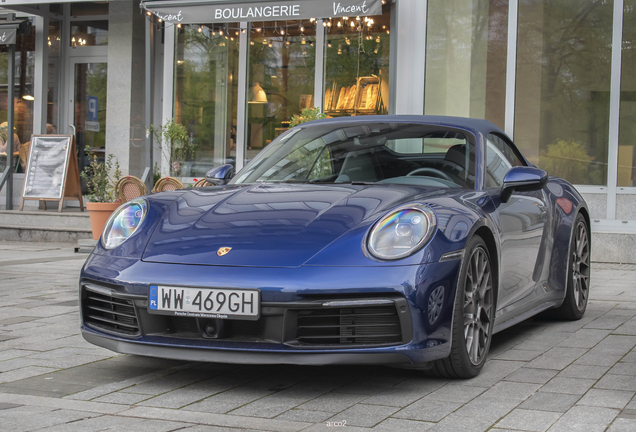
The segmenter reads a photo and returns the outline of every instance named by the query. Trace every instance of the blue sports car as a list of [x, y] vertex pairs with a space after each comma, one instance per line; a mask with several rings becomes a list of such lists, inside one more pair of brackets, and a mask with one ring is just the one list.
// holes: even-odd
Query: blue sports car
[[316, 121], [290, 129], [276, 139], [234, 176], [231, 164], [215, 168], [206, 175], [213, 186], [158, 193], [125, 203], [110, 217], [100, 241], [83, 268], [80, 281], [81, 327], [85, 340], [117, 352], [185, 360], [235, 363], [342, 364], [379, 364], [426, 370], [445, 377], [472, 377], [479, 373], [485, 362], [493, 334], [548, 309], [564, 319], [581, 319], [586, 309], [590, 283], [590, 219], [585, 201], [569, 183], [531, 165], [502, 131], [487, 120], [425, 116], [370, 116]]

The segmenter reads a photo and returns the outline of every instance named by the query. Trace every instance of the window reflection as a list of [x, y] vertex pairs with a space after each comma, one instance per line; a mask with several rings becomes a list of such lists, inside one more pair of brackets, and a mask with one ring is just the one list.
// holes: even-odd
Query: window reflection
[[238, 84], [238, 57], [240, 29], [237, 24], [211, 24], [207, 25], [186, 25], [179, 29], [176, 42], [175, 121], [185, 127], [189, 138], [187, 143], [179, 143], [188, 150], [180, 153], [182, 157], [170, 160], [173, 175], [189, 177], [203, 177], [208, 170], [215, 166], [227, 163], [235, 164], [236, 148], [236, 123]]
[[314, 99], [316, 20], [298, 20], [281, 22], [255, 22], [251, 24], [250, 34], [248, 84], [247, 94], [248, 102], [247, 142], [246, 159], [249, 160], [274, 139], [288, 129], [292, 116], [300, 113], [302, 109], [314, 107]]
[[382, 15], [365, 17], [343, 17], [325, 21], [327, 32], [325, 45], [324, 112], [330, 117], [388, 113], [389, 91], [390, 27], [390, 5], [384, 5]]
[[462, 0], [450, 0], [442, 2], [428, 2], [425, 114], [483, 118], [491, 121], [504, 129], [505, 117], [505, 89], [508, 7], [508, 0], [480, 0], [473, 2], [474, 8], [466, 7], [466, 2]]
[[552, 175], [562, 177], [575, 184], [607, 185], [607, 173], [613, 1], [537, 0], [522, 0], [519, 4], [515, 121], [515, 142], [529, 160]]
[[619, 139], [617, 185], [621, 187], [636, 187], [636, 76], [634, 72], [636, 68], [636, 0], [625, 0], [624, 6], [623, 29], [622, 62], [621, 85]]

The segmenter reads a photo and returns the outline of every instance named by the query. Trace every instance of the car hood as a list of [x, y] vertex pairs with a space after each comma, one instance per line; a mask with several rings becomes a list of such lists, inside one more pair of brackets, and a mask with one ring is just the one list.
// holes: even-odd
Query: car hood
[[[164, 214], [150, 238], [142, 259], [151, 262], [208, 265], [274, 267], [294, 267], [301, 266], [340, 237], [354, 229], [364, 230], [387, 211], [403, 203], [421, 198], [431, 191], [424, 188], [394, 185], [334, 185], [280, 184], [234, 185], [196, 190], [180, 195]], [[356, 236], [357, 250], [361, 251], [361, 236]], [[224, 256], [218, 253], [221, 248], [232, 248]]]

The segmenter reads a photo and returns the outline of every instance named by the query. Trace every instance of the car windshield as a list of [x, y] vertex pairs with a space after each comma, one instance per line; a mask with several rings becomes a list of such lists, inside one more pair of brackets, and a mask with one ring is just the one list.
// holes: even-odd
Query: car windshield
[[263, 182], [333, 183], [387, 183], [449, 188], [475, 188], [475, 141], [473, 136], [454, 129], [428, 125], [400, 123], [340, 123], [334, 122], [295, 128], [282, 135], [254, 158], [231, 182], [237, 184]]

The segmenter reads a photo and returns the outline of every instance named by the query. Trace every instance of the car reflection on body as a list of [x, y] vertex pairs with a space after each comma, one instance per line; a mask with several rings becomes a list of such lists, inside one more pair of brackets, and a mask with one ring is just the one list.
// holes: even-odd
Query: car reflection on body
[[150, 195], [122, 205], [109, 220], [100, 241], [82, 269], [80, 288], [83, 337], [91, 343], [119, 352], [185, 360], [238, 363], [337, 364], [381, 364], [425, 370], [447, 377], [471, 377], [478, 374], [485, 362], [493, 334], [549, 308], [564, 319], [580, 319], [586, 310], [590, 271], [590, 236], [587, 203], [570, 184], [531, 165], [502, 131], [486, 120], [423, 116], [376, 116], [324, 120], [300, 125], [281, 135], [234, 176], [231, 165], [214, 168], [207, 178], [219, 185]]

